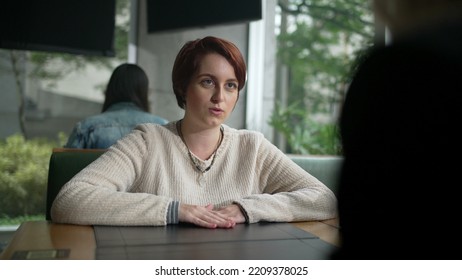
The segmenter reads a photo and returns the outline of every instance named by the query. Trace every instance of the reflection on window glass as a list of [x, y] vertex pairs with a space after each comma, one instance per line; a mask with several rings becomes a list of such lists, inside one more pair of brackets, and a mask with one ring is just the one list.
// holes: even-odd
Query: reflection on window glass
[[25, 220], [44, 219], [45, 213], [45, 202], [49, 160], [52, 148], [62, 146], [76, 122], [87, 116], [100, 113], [104, 97], [103, 92], [111, 73], [116, 66], [127, 60], [128, 38], [130, 14], [130, 0], [116, 0], [116, 12], [114, 41], [115, 57], [80, 55], [58, 52], [44, 52], [9, 49], [0, 49], [0, 81], [3, 102], [0, 103], [0, 117], [2, 121], [0, 129], [0, 225], [16, 225]]

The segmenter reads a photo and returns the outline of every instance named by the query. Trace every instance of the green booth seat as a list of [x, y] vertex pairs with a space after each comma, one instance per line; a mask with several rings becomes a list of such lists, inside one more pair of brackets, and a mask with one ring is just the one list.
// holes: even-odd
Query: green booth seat
[[344, 158], [341, 156], [319, 155], [303, 155], [287, 154], [291, 159], [306, 171], [317, 178], [333, 191], [336, 196], [338, 193], [338, 182]]
[[50, 212], [52, 203], [63, 185], [69, 181], [72, 177], [106, 151], [103, 149], [81, 149], [59, 148], [54, 148], [50, 157], [47, 189], [46, 206], [46, 219], [51, 221], [51, 216]]

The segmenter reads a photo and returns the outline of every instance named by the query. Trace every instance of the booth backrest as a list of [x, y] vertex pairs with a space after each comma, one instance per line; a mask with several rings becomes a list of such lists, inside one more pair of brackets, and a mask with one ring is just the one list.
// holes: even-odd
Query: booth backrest
[[343, 157], [339, 156], [325, 156], [323, 155], [319, 156], [301, 155], [287, 154], [291, 159], [306, 171], [317, 178], [333, 191], [337, 196], [338, 188], [338, 180], [340, 173], [343, 161]]
[[50, 157], [48, 177], [46, 204], [46, 219], [51, 220], [50, 212], [53, 201], [64, 184], [69, 181], [72, 177], [107, 150], [101, 149], [78, 149], [58, 148], [54, 148]]

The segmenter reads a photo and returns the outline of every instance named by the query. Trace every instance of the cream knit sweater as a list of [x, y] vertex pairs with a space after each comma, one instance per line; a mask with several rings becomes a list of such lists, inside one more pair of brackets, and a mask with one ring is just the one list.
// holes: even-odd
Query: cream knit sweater
[[107, 151], [63, 186], [52, 206], [51, 213], [53, 222], [96, 225], [148, 225], [155, 226], [166, 225], [168, 206], [172, 201], [200, 205], [214, 204], [216, 207], [237, 203], [245, 210], [250, 223], [262, 221], [281, 222], [319, 220], [336, 217], [337, 203], [335, 196], [325, 185], [302, 169], [270, 142], [261, 133], [245, 130], [237, 130], [223, 124], [224, 138], [216, 153], [216, 159], [211, 169], [203, 174], [196, 170], [189, 157], [187, 149], [178, 134], [175, 126], [176, 122], [171, 122], [165, 125], [147, 124], [139, 125], [134, 131], [120, 140]]

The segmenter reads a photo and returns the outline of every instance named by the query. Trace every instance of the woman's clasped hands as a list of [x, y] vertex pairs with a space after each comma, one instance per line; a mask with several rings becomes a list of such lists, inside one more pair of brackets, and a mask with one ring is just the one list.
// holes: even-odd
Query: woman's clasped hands
[[205, 206], [194, 205], [186, 204], [180, 204], [179, 211], [179, 222], [185, 222], [190, 223], [201, 227], [210, 228], [233, 228], [236, 224], [245, 222], [245, 218], [243, 214], [238, 205], [234, 204], [219, 208], [214, 208], [214, 204], [209, 204]]

